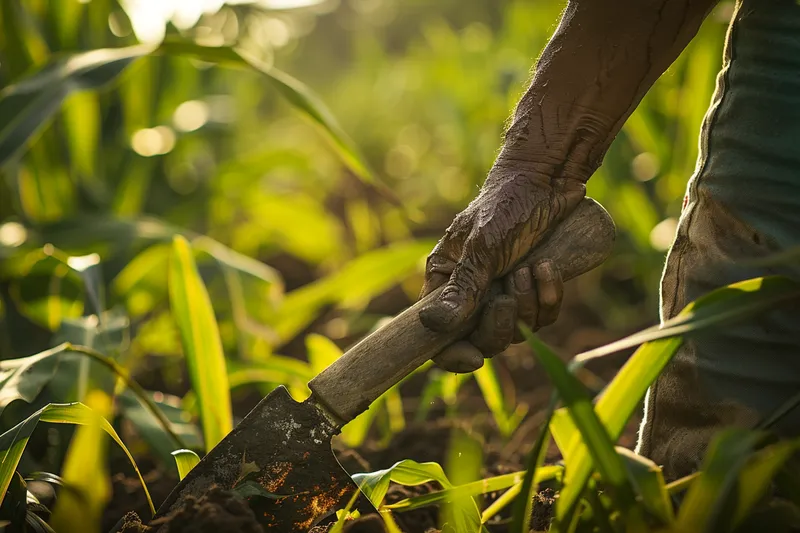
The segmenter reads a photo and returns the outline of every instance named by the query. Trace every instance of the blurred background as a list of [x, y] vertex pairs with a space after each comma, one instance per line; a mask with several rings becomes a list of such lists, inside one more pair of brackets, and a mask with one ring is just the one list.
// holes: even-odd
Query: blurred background
[[[2, 359], [30, 355], [66, 340], [91, 345], [100, 330], [114, 333], [114, 343], [96, 346], [115, 353], [148, 389], [183, 397], [183, 407], [191, 411], [178, 333], [168, 305], [167, 270], [170, 236], [178, 231], [193, 238], [201, 272], [211, 294], [232, 374], [239, 371], [238, 415], [275, 382], [301, 388], [304, 375], [286, 361], [304, 361], [319, 335], [344, 348], [414, 301], [421, 285], [425, 256], [453, 218], [475, 195], [500, 146], [503, 127], [528, 81], [532, 65], [556, 25], [563, 1], [359, 0], [4, 0], [0, 9], [0, 86], [5, 87], [64, 53], [176, 39], [209, 47], [236, 46], [266, 66], [274, 66], [298, 79], [324, 103], [364, 157], [365, 169], [353, 164], [259, 73], [166, 54], [143, 56], [102, 91], [71, 94], [52, 123], [3, 169], [0, 191], [0, 353]], [[665, 253], [672, 240], [687, 180], [695, 167], [699, 127], [714, 89], [731, 2], [722, 2], [705, 23], [698, 36], [650, 92], [627, 123], [587, 189], [611, 213], [619, 228], [615, 253], [604, 266], [570, 283], [561, 319], [541, 335], [566, 358], [658, 322], [658, 283]], [[543, 381], [526, 350], [514, 347], [493, 362], [501, 399], [509, 413]], [[437, 395], [420, 385], [404, 395], [399, 415], [412, 413]], [[246, 386], [251, 368], [271, 369], [255, 388]], [[474, 412], [487, 411], [479, 395]], [[447, 385], [438, 384], [439, 396], [448, 397]]]

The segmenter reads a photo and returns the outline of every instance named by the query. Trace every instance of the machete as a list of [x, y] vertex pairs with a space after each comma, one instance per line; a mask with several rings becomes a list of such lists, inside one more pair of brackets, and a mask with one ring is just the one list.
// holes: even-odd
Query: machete
[[[344, 506], [357, 487], [338, 462], [331, 448], [331, 440], [347, 423], [366, 410], [380, 396], [448, 345], [474, 330], [477, 317], [450, 333], [436, 333], [423, 326], [418, 317], [420, 309], [442, 291], [440, 287], [362, 340], [310, 381], [311, 396], [303, 402], [296, 402], [282, 385], [272, 391], [238, 424], [230, 434], [207, 454], [174, 489], [161, 506], [155, 518], [163, 518], [183, 505], [188, 497], [197, 498], [214, 486], [229, 490], [246, 485], [257, 488], [247, 498], [259, 521], [268, 530], [305, 532], [324, 517]], [[531, 252], [527, 260], [550, 259], [556, 263], [565, 281], [580, 275], [601, 264], [610, 254], [615, 236], [614, 224], [602, 206], [590, 198], [586, 199]], [[162, 524], [158, 531], [166, 529], [164, 522], [158, 519], [153, 525]]]

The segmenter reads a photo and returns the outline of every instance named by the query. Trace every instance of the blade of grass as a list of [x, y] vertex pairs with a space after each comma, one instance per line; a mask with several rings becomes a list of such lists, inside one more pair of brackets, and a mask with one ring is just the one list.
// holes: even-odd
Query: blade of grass
[[18, 153], [31, 137], [43, 128], [60, 108], [65, 98], [75, 90], [101, 88], [121, 74], [133, 61], [150, 52], [151, 47], [143, 45], [116, 49], [102, 49], [76, 54], [58, 59], [37, 72], [4, 89], [0, 94], [0, 143], [0, 166]]
[[[111, 494], [111, 486], [107, 463], [108, 456], [107, 441], [99, 424], [86, 424], [78, 428], [68, 448], [61, 476], [63, 483], [72, 489], [60, 492], [52, 515], [49, 522], [56, 531], [70, 532], [85, 531], [100, 531], [102, 515]], [[91, 408], [99, 417], [110, 417], [113, 413], [111, 397], [101, 390], [93, 389], [86, 397], [87, 407]]]
[[512, 502], [514, 501], [521, 491], [522, 487], [522, 483], [520, 482], [510, 488], [488, 506], [481, 514], [481, 523], [485, 524], [498, 513]]
[[[798, 284], [786, 278], [775, 276], [748, 280], [715, 290], [691, 303], [673, 319], [666, 322], [664, 328], [638, 349], [625, 364], [597, 401], [595, 409], [612, 440], [618, 439], [627, 422], [648, 388], [670, 360], [683, 341], [677, 336], [740, 320], [800, 296]], [[560, 520], [573, 511], [591, 472], [592, 460], [584, 443], [575, 437], [564, 455], [571, 460], [556, 508], [556, 516]], [[586, 360], [619, 350], [620, 343], [611, 343], [612, 349], [601, 348], [578, 356], [577, 366], [583, 364]], [[586, 358], [586, 354], [600, 354]], [[637, 338], [637, 333], [627, 339]]]
[[783, 303], [800, 299], [800, 284], [784, 276], [769, 276], [746, 280], [714, 290], [688, 305], [677, 315], [658, 326], [651, 327], [619, 340], [601, 347], [576, 355], [570, 363], [571, 369], [584, 365], [587, 361], [612, 354], [648, 342], [682, 335], [714, 326], [728, 325], [770, 309]]
[[200, 462], [200, 458], [194, 451], [187, 449], [180, 449], [172, 452], [171, 454], [175, 461], [179, 476], [179, 480], [183, 480], [194, 467]]
[[76, 353], [87, 357], [103, 365], [123, 381], [144, 407], [158, 422], [167, 435], [173, 440], [175, 445], [185, 447], [183, 441], [174, 431], [171, 424], [164, 414], [152, 400], [147, 392], [131, 377], [127, 371], [113, 359], [90, 348], [83, 346], [77, 346], [70, 343], [63, 343], [51, 349], [29, 357], [4, 361], [0, 363], [0, 369], [8, 368], [9, 374], [0, 374], [0, 407], [3, 407], [15, 399], [19, 398], [31, 403], [40, 390], [39, 385], [44, 386], [46, 382], [35, 381], [33, 389], [29, 380], [20, 381], [20, 376], [32, 376], [36, 365], [48, 359], [57, 359], [61, 353]]
[[48, 404], [4, 433], [0, 437], [0, 456], [3, 460], [0, 464], [0, 504], [2, 502], [29, 438], [39, 422], [60, 423], [83, 425], [99, 425], [122, 449], [136, 472], [144, 490], [151, 512], [155, 515], [155, 509], [145, 482], [133, 457], [109, 422], [82, 403], [72, 403], [68, 404]]
[[509, 437], [517, 427], [527, 411], [527, 406], [523, 404], [518, 404], [514, 410], [507, 408], [502, 386], [491, 359], [486, 359], [483, 366], [472, 374], [475, 379], [503, 437]]
[[74, 54], [58, 59], [37, 72], [0, 92], [0, 137], [0, 167], [13, 156], [39, 131], [50, 121], [70, 93], [84, 89], [99, 89], [117, 78], [135, 60], [153, 54], [188, 56], [225, 66], [245, 67], [259, 73], [295, 108], [326, 134], [339, 157], [361, 180], [375, 187], [387, 198], [399, 205], [395, 194], [384, 184], [380, 182], [352, 141], [344, 132], [330, 111], [314, 93], [298, 80], [266, 64], [244, 51], [230, 47], [207, 47], [190, 42], [167, 39], [158, 46], [142, 45], [112, 49], [100, 49]]
[[512, 513], [511, 533], [528, 533], [529, 530], [534, 496], [538, 489], [537, 475], [543, 464], [550, 439], [550, 431], [549, 427], [558, 399], [557, 394], [552, 394], [545, 419], [532, 449], [528, 455], [526, 472], [519, 490], [523, 497], [516, 500]]
[[741, 525], [750, 512], [767, 492], [776, 476], [785, 464], [800, 447], [800, 440], [795, 439], [776, 443], [758, 451], [748, 462], [741, 471], [734, 492], [733, 500], [735, 503], [732, 515], [725, 515], [725, 519], [730, 518], [730, 526], [733, 531]]
[[[384, 508], [382, 504], [390, 483], [394, 482], [404, 485], [420, 485], [434, 480], [448, 490], [454, 487], [446, 476], [440, 465], [434, 462], [418, 463], [412, 460], [405, 460], [397, 463], [390, 468], [369, 473], [356, 474], [352, 476], [353, 481], [359, 486], [364, 494], [379, 511], [388, 513], [392, 512], [388, 508]], [[479, 531], [481, 527], [480, 513], [473, 499], [471, 506], [458, 506], [459, 511], [452, 516], [454, 524], [455, 531], [469, 533]]]
[[193, 389], [197, 395], [206, 451], [210, 450], [232, 430], [233, 425], [226, 365], [217, 323], [208, 293], [198, 272], [189, 243], [181, 236], [175, 236], [169, 268], [169, 292], [171, 308], [180, 333]]
[[617, 447], [616, 451], [622, 458], [634, 486], [636, 493], [649, 513], [656, 517], [664, 526], [671, 525], [675, 519], [673, 508], [661, 469], [648, 458], [641, 456], [626, 448]]
[[327, 134], [337, 152], [347, 166], [366, 183], [378, 184], [378, 180], [356, 148], [354, 144], [341, 128], [333, 115], [317, 96], [298, 80], [279, 70], [265, 64], [255, 57], [242, 50], [229, 47], [207, 47], [190, 42], [167, 39], [160, 45], [158, 52], [170, 55], [188, 56], [226, 66], [245, 67], [261, 73], [272, 86], [297, 109]]
[[[480, 495], [505, 489], [519, 485], [523, 482], [526, 470], [487, 478], [457, 486], [447, 489], [409, 498], [384, 506], [385, 508], [400, 511], [408, 511], [435, 504], [449, 499]], [[535, 474], [535, 483], [539, 483], [555, 479], [563, 473], [563, 467], [555, 465], [539, 467]]]
[[328, 533], [342, 533], [346, 520], [349, 515], [352, 508], [360, 493], [360, 491], [354, 491], [346, 506], [341, 512], [336, 522], [333, 526]]
[[610, 485], [610, 496], [614, 501], [615, 507], [625, 514], [636, 509], [635, 497], [622, 460], [616, 452], [612, 440], [595, 412], [591, 399], [582, 385], [568, 370], [557, 355], [528, 329], [521, 325], [521, 329], [526, 340], [557, 389], [560, 397], [563, 401], [588, 448], [595, 466], [606, 484]]
[[737, 428], [722, 431], [710, 444], [702, 468], [703, 475], [690, 488], [681, 506], [676, 525], [676, 531], [709, 531], [721, 517], [719, 502], [734, 485], [742, 468], [753, 451], [765, 439], [765, 433]]

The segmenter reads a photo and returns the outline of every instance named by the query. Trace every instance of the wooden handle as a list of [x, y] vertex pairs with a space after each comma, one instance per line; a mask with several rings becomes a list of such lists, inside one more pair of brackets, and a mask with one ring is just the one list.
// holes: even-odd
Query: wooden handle
[[[362, 340], [308, 383], [315, 397], [327, 407], [345, 424], [364, 411], [382, 394], [451, 343], [473, 331], [480, 313], [475, 313], [472, 319], [454, 331], [446, 333], [435, 332], [423, 326], [419, 318], [419, 311], [442, 292], [440, 287], [398, 315], [390, 322]], [[615, 229], [612, 219], [600, 204], [586, 197], [579, 206], [561, 223], [529, 254], [528, 259], [537, 260], [550, 259], [558, 266], [565, 282], [598, 266], [610, 255], [615, 237]]]

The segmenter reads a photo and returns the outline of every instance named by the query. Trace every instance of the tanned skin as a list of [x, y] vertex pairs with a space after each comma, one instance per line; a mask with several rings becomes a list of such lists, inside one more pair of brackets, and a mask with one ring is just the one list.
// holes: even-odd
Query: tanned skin
[[503, 351], [511, 342], [521, 340], [515, 324], [519, 319], [535, 330], [556, 320], [563, 292], [561, 276], [551, 261], [516, 265], [540, 241], [545, 232], [572, 211], [585, 195], [585, 184], [599, 166], [614, 137], [650, 87], [692, 39], [717, 0], [570, 0], [555, 32], [535, 66], [532, 83], [517, 106], [501, 150], [478, 196], [455, 219], [428, 258], [423, 296], [446, 282], [441, 296], [421, 311], [420, 318], [427, 327], [440, 332], [452, 329], [475, 313], [493, 280], [502, 277], [506, 294], [496, 296], [485, 306], [480, 324], [470, 338], [448, 347], [434, 360], [449, 371], [469, 372], [483, 365], [483, 359]]

